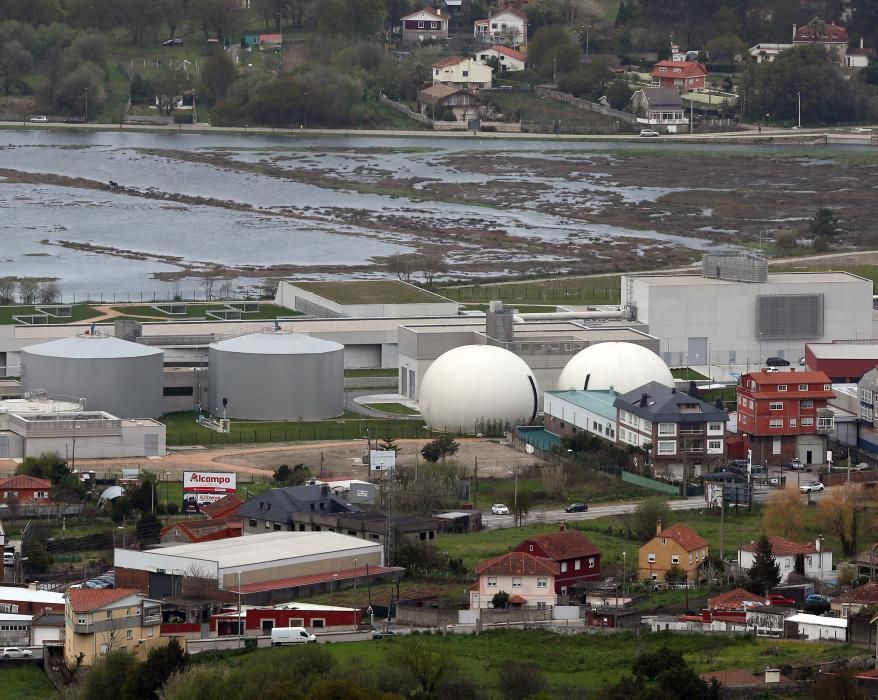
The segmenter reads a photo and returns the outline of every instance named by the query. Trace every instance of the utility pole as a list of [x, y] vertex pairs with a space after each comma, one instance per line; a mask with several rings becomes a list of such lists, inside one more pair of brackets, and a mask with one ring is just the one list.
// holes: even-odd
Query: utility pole
[[241, 617], [242, 617], [242, 609], [241, 586], [241, 573], [240, 569], [237, 573], [238, 603], [238, 648], [242, 647], [242, 633], [243, 633]]
[[798, 110], [798, 127], [800, 130], [802, 126], [801, 107], [801, 91], [797, 92]]
[[394, 507], [395, 486], [395, 468], [390, 470], [385, 471], [384, 481], [387, 482], [387, 511], [385, 523], [385, 539], [384, 566], [388, 567], [393, 566], [395, 542]]
[[557, 57], [553, 57], [553, 85], [556, 89], [557, 87]]
[[515, 521], [516, 526], [520, 525], [519, 524], [519, 514], [517, 506], [518, 482], [518, 469], [517, 464], [514, 468], [514, 507], [513, 505]]
[[720, 496], [721, 516], [720, 539], [720, 560], [723, 561], [724, 559], [724, 507], [725, 500], [724, 487], [720, 487]]

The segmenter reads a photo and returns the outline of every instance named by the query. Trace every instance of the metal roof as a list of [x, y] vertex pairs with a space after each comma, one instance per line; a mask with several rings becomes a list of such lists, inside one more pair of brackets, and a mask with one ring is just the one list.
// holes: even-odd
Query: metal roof
[[219, 341], [210, 345], [211, 349], [222, 351], [268, 355], [279, 355], [288, 354], [292, 355], [325, 353], [343, 350], [343, 345], [338, 343], [298, 333], [280, 332], [272, 333], [255, 333]]
[[115, 337], [100, 335], [77, 335], [36, 345], [26, 346], [23, 351], [30, 354], [51, 357], [79, 359], [113, 359], [151, 356], [164, 354], [162, 350], [123, 340]]
[[868, 343], [863, 344], [851, 343], [808, 343], [806, 346], [816, 359], [854, 359], [875, 360], [878, 364], [878, 344]]
[[817, 615], [801, 613], [785, 618], [789, 622], [793, 622], [805, 624], [820, 625], [832, 627], [843, 628], [847, 627], [847, 618], [826, 617]]
[[614, 402], [618, 395], [615, 391], [609, 390], [560, 390], [558, 391], [548, 391], [544, 394], [569, 402], [574, 405], [593, 412], [605, 418], [615, 420], [617, 415]]
[[64, 605], [64, 597], [63, 593], [43, 590], [38, 590], [8, 586], [0, 586], [0, 601], [14, 601], [34, 603], [43, 603], [60, 605]]

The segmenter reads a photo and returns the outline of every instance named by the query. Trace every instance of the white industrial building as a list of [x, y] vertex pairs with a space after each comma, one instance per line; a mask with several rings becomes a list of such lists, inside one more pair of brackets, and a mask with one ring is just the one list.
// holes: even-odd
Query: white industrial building
[[622, 298], [637, 320], [646, 326], [650, 335], [660, 338], [662, 356], [668, 365], [706, 367], [715, 377], [756, 368], [772, 356], [796, 362], [803, 356], [805, 342], [829, 342], [833, 340], [874, 337], [873, 282], [846, 272], [798, 272], [768, 273], [766, 259], [753, 253], [734, 256], [704, 256], [701, 275], [626, 275], [622, 277]]

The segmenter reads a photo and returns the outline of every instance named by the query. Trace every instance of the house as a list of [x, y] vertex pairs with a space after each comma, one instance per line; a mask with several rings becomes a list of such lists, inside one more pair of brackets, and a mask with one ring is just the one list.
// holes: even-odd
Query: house
[[757, 63], [768, 62], [772, 62], [783, 52], [791, 49], [794, 44], [784, 43], [759, 43], [754, 46], [749, 48], [748, 53]]
[[511, 551], [522, 552], [546, 559], [558, 564], [559, 570], [555, 580], [555, 594], [568, 595], [572, 586], [576, 583], [600, 579], [601, 551], [583, 533], [567, 530], [563, 522], [559, 532], [535, 536], [525, 540]]
[[641, 580], [657, 582], [664, 581], [667, 573], [672, 567], [678, 567], [684, 575], [687, 582], [697, 581], [699, 567], [707, 559], [709, 546], [706, 540], [687, 526], [679, 524], [663, 529], [661, 521], [656, 522], [656, 536], [639, 548], [639, 575]]
[[799, 613], [786, 618], [785, 623], [785, 637], [801, 639], [812, 641], [846, 641], [847, 625], [847, 619], [843, 618], [830, 617]]
[[613, 444], [616, 443], [618, 412], [615, 406], [615, 402], [618, 395], [614, 390], [572, 390], [544, 391], [543, 405], [545, 430], [561, 438], [583, 432], [606, 440]]
[[443, 84], [458, 88], [477, 90], [483, 88], [491, 88], [493, 68], [486, 66], [471, 58], [460, 56], [453, 56], [440, 60], [432, 65], [434, 85]]
[[426, 41], [439, 41], [448, 39], [448, 29], [449, 19], [447, 15], [443, 15], [441, 10], [429, 8], [424, 8], [401, 18], [401, 39], [403, 44], [420, 44]]
[[33, 617], [28, 615], [5, 613], [0, 613], [0, 646], [31, 646], [31, 634]]
[[476, 54], [478, 61], [486, 65], [490, 65], [490, 62], [496, 60], [499, 72], [511, 72], [524, 70], [527, 66], [527, 58], [525, 54], [511, 48], [499, 44], [487, 49], [479, 50]]
[[864, 42], [861, 36], [860, 47], [848, 48], [845, 57], [845, 67], [852, 69], [860, 69], [868, 67], [870, 61], [875, 58], [875, 49], [864, 48]]
[[50, 503], [50, 494], [52, 487], [51, 481], [27, 475], [20, 474], [0, 480], [0, 496], [4, 502], [13, 500], [20, 504], [26, 503], [31, 504], [45, 505]]
[[[781, 584], [786, 583], [790, 575], [795, 572], [796, 559], [801, 557], [803, 561], [803, 575], [810, 578], [821, 579], [832, 572], [832, 552], [827, 550], [821, 551], [820, 542], [802, 544], [772, 535], [769, 539], [772, 549], [772, 555], [780, 568], [781, 578]], [[743, 571], [752, 568], [756, 550], [756, 543], [752, 542], [738, 549], [738, 565]]]
[[242, 533], [241, 519], [234, 517], [214, 519], [183, 521], [164, 527], [161, 531], [160, 541], [164, 544], [189, 543], [194, 543], [212, 541], [234, 537], [240, 537]]
[[793, 46], [814, 45], [822, 45], [830, 54], [833, 61], [844, 65], [849, 39], [846, 29], [833, 23], [827, 24], [815, 21], [801, 27], [793, 26]]
[[678, 473], [681, 477], [689, 466], [698, 472], [700, 468], [717, 466], [725, 462], [725, 426], [729, 418], [724, 409], [707, 403], [698, 398], [656, 382], [649, 383], [616, 398], [614, 404], [618, 412], [617, 444], [622, 447], [629, 446], [640, 448], [647, 442], [649, 446], [649, 459], [655, 473]]
[[[239, 634], [238, 623], [242, 616], [244, 620], [244, 635], [269, 636], [274, 627], [304, 627], [317, 634], [328, 631], [349, 631], [356, 629], [361, 620], [363, 612], [362, 607], [350, 607], [293, 602], [270, 606], [243, 606], [240, 615], [236, 605], [210, 617], [209, 626], [211, 636], [229, 636]], [[365, 587], [360, 602], [366, 604], [368, 600]], [[347, 601], [351, 593], [346, 591], [344, 595]]]
[[656, 63], [651, 72], [653, 87], [669, 88], [683, 91], [704, 89], [706, 85], [707, 69], [701, 62], [664, 60]]
[[12, 586], [0, 586], [0, 612], [18, 614], [39, 615], [45, 612], [65, 612], [65, 599], [63, 594], [58, 592]]
[[746, 608], [746, 623], [748, 630], [752, 630], [759, 636], [782, 637], [784, 632], [784, 623], [786, 619], [797, 613], [796, 609], [790, 607], [773, 605], [755, 605]]
[[492, 599], [497, 593], [504, 592], [509, 594], [509, 605], [514, 606], [546, 607], [556, 605], [555, 582], [560, 573], [560, 565], [555, 561], [526, 552], [513, 550], [505, 555], [479, 563], [476, 568], [479, 579], [476, 590], [470, 590], [470, 609], [493, 608]]
[[717, 595], [708, 599], [708, 608], [712, 611], [743, 611], [755, 605], [759, 605], [764, 603], [764, 598], [740, 587]]
[[670, 88], [644, 88], [635, 92], [632, 96], [633, 111], [637, 114], [637, 122], [652, 127], [665, 127], [670, 133], [676, 133], [678, 126], [687, 126], [688, 122], [679, 92]]
[[305, 530], [303, 519], [306, 514], [331, 514], [359, 512], [361, 508], [347, 503], [332, 493], [327, 484], [290, 487], [273, 488], [253, 497], [238, 508], [237, 515], [242, 521], [244, 535], [248, 535], [273, 531]]
[[82, 665], [91, 666], [101, 657], [112, 650], [124, 649], [144, 659], [150, 649], [167, 644], [169, 637], [160, 637], [161, 613], [161, 602], [146, 598], [134, 589], [93, 589], [81, 588], [69, 590], [66, 595], [65, 619], [64, 657], [67, 664], [75, 664], [78, 657], [82, 656]]
[[485, 19], [475, 20], [474, 25], [474, 37], [484, 44], [501, 45], [508, 46], [515, 49], [527, 46], [527, 17], [516, 9], [502, 9]]
[[859, 553], [852, 562], [856, 569], [856, 575], [859, 577], [864, 577], [868, 578], [870, 582], [878, 580], [878, 542], [874, 546]]
[[791, 368], [787, 371], [772, 372], [762, 371], [749, 372], [742, 375], [736, 389], [738, 401], [738, 433], [745, 436], [752, 452], [754, 463], [781, 464], [797, 458], [807, 465], [826, 463], [826, 436], [833, 431], [833, 412], [827, 408], [827, 402], [835, 396], [828, 376], [821, 371], [798, 372]]
[[225, 518], [234, 514], [245, 501], [235, 494], [228, 494], [215, 502], [201, 504], [198, 511], [209, 519], [218, 519]]
[[477, 96], [465, 89], [440, 84], [431, 86], [418, 92], [418, 104], [420, 113], [433, 119], [437, 119], [443, 116], [443, 112], [450, 112], [454, 119], [465, 123], [469, 120], [478, 118], [480, 111], [481, 104]]
[[878, 583], [866, 583], [866, 584], [850, 590], [843, 594], [834, 598], [831, 602], [831, 609], [841, 617], [846, 618], [858, 614], [862, 609], [878, 605]]

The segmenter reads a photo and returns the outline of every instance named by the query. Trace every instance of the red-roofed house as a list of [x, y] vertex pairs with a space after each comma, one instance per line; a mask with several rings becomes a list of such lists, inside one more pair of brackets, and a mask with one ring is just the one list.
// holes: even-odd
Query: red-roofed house
[[496, 45], [488, 49], [482, 50], [476, 53], [479, 62], [489, 66], [489, 61], [496, 60], [500, 72], [506, 71], [510, 72], [524, 70], [526, 67], [527, 58], [525, 54], [510, 48], [500, 45]]
[[759, 371], [742, 374], [736, 390], [738, 401], [738, 432], [745, 437], [753, 454], [754, 463], [769, 464], [784, 464], [798, 457], [805, 465], [826, 463], [826, 436], [833, 431], [833, 412], [827, 408], [827, 401], [835, 397], [829, 377], [822, 371], [798, 372], [791, 369], [787, 371], [773, 372]]
[[425, 41], [436, 41], [448, 39], [448, 29], [449, 17], [438, 10], [431, 8], [424, 8], [401, 18], [401, 38], [403, 44], [419, 44]]
[[66, 595], [65, 616], [65, 662], [73, 665], [81, 654], [83, 666], [91, 666], [102, 656], [113, 650], [125, 649], [143, 659], [151, 648], [167, 644], [169, 637], [160, 637], [161, 613], [161, 601], [147, 599], [135, 589], [96, 589], [81, 588], [69, 590]]
[[199, 511], [209, 519], [216, 519], [225, 518], [234, 514], [244, 501], [235, 494], [228, 494], [219, 500], [201, 505]]
[[464, 89], [470, 89], [491, 88], [493, 70], [488, 66], [482, 64], [471, 58], [460, 56], [453, 56], [440, 60], [432, 65], [434, 85], [442, 84]]
[[705, 66], [698, 62], [665, 60], [657, 62], [654, 66], [651, 74], [653, 87], [672, 88], [679, 90], [695, 90], [704, 88], [707, 75], [707, 70]]
[[527, 17], [516, 9], [505, 9], [497, 12], [486, 19], [476, 20], [474, 24], [474, 37], [486, 44], [498, 44], [515, 48], [527, 46]]
[[708, 608], [712, 611], [741, 611], [752, 605], [764, 604], [765, 599], [742, 588], [735, 589], [719, 594], [708, 599]]
[[476, 568], [479, 578], [478, 585], [470, 589], [470, 609], [492, 608], [492, 598], [498, 593], [505, 592], [510, 595], [509, 602], [513, 606], [527, 605], [537, 607], [555, 606], [557, 598], [555, 592], [555, 582], [561, 570], [557, 562], [525, 552], [513, 551], [502, 556], [479, 563]]
[[697, 581], [699, 567], [707, 559], [709, 546], [707, 541], [697, 533], [682, 523], [663, 529], [661, 521], [656, 522], [656, 536], [639, 548], [639, 579], [663, 582], [667, 573], [673, 567], [678, 567], [686, 577], [687, 581]]
[[20, 503], [48, 504], [50, 500], [51, 482], [45, 479], [20, 474], [0, 480], [0, 496], [3, 500], [14, 499]]
[[[786, 583], [790, 574], [795, 572], [795, 561], [798, 556], [802, 556], [804, 560], [804, 575], [811, 578], [818, 578], [832, 573], [832, 552], [824, 549], [822, 553], [816, 543], [801, 544], [781, 537], [772, 536], [768, 538], [772, 548], [772, 554], [780, 567], [781, 583]], [[738, 565], [745, 570], [752, 567], [756, 549], [756, 543], [752, 542], [738, 549]]]
[[555, 593], [566, 596], [573, 584], [584, 581], [592, 581], [600, 578], [601, 550], [580, 532], [570, 531], [562, 523], [560, 532], [534, 536], [525, 540], [512, 550], [516, 552], [523, 552], [552, 561], [560, 566], [555, 582]]
[[848, 33], [846, 29], [833, 23], [827, 24], [816, 21], [800, 27], [793, 26], [793, 47], [798, 46], [815, 44], [824, 46], [830, 53], [834, 61], [838, 63], [844, 63], [849, 41]]
[[161, 543], [198, 543], [242, 536], [242, 522], [240, 518], [229, 517], [215, 519], [184, 521], [164, 527], [161, 532]]
[[851, 590], [835, 598], [831, 602], [831, 609], [836, 612], [839, 616], [845, 618], [857, 614], [864, 608], [878, 605], [878, 583], [868, 583]]

